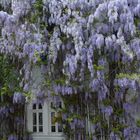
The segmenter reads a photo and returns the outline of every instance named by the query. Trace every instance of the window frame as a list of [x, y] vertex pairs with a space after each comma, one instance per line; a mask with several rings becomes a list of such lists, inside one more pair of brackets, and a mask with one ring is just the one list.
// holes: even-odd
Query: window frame
[[[28, 115], [27, 120], [27, 127], [28, 131], [32, 132], [33, 136], [41, 135], [45, 135], [48, 136], [46, 135], [50, 136], [49, 135], [53, 137], [53, 136], [57, 137], [55, 136], [62, 136], [64, 135], [63, 131], [63, 124], [59, 123], [56, 123], [55, 126], [55, 130], [56, 128], [55, 132], [52, 132], [51, 129], [52, 129], [51, 126], [51, 112], [55, 112], [55, 116], [56, 116], [58, 112], [52, 108], [51, 107], [51, 102], [53, 102], [52, 100], [48, 100], [43, 104], [41, 109], [38, 108], [38, 106], [37, 104], [35, 109], [35, 106], [33, 110], [33, 106], [34, 102], [32, 102], [28, 105], [27, 106], [27, 117]], [[38, 114], [41, 113], [42, 113], [42, 123], [43, 121], [42, 127], [43, 131], [41, 132], [39, 132], [39, 118]], [[33, 124], [33, 113], [37, 114], [36, 115], [36, 120], [37, 120], [36, 124]], [[36, 131], [34, 131], [33, 132], [33, 126], [36, 126]], [[60, 108], [63, 107], [63, 103], [61, 100], [61, 103]], [[57, 132], [60, 126], [60, 130], [62, 130], [62, 131]], [[35, 127], [34, 129], [35, 130]]]
[[[55, 113], [55, 117], [57, 117], [58, 113], [57, 111], [56, 111], [52, 108], [53, 106], [52, 107], [53, 101], [50, 101], [49, 106], [49, 114], [50, 126], [49, 124], [50, 128], [49, 126], [49, 131], [51, 134], [52, 135], [59, 134], [63, 134], [63, 129], [63, 127], [61, 132], [59, 132], [59, 123], [57, 122], [55, 122], [55, 125], [52, 125], [52, 115], [50, 114]], [[55, 126], [55, 132], [52, 132], [52, 126]], [[61, 101], [60, 101], [61, 103], [61, 107], [60, 108], [64, 107], [63, 106], [63, 102]], [[61, 123], [61, 125], [62, 125], [62, 124]]]
[[[44, 121], [43, 118], [44, 120], [43, 115], [43, 104], [41, 109], [40, 107], [39, 109], [39, 105], [41, 104], [32, 103], [32, 132], [35, 133], [43, 133], [44, 131], [44, 124], [43, 123]], [[40, 123], [39, 120], [40, 122], [39, 118], [39, 114], [42, 114], [42, 124], [40, 124]], [[36, 123], [34, 126], [34, 121], [33, 114], [36, 114]], [[34, 127], [36, 127], [36, 131], [34, 131]], [[34, 107], [33, 109], [34, 105], [36, 105], [36, 106], [35, 110]], [[40, 132], [40, 126], [42, 130]]]

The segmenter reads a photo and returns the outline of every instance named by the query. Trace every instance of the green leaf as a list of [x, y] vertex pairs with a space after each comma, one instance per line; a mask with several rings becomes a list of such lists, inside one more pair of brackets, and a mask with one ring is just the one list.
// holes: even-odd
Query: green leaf
[[140, 127], [140, 119], [136, 120], [136, 123], [137, 127]]

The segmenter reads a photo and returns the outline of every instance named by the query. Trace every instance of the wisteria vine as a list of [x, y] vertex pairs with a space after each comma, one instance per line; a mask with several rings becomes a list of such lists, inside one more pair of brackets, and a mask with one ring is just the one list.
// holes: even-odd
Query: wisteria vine
[[[0, 23], [1, 34], [0, 39], [0, 53], [22, 62], [23, 66], [20, 68], [19, 72], [21, 76], [19, 87], [23, 89], [23, 92], [29, 92], [32, 87], [32, 71], [35, 65], [41, 68], [41, 72], [44, 74], [45, 84], [43, 84], [36, 96], [36, 100], [43, 103], [45, 98], [54, 98], [57, 107], [58, 97], [60, 96], [64, 103], [64, 109], [58, 110], [63, 115], [59, 118], [55, 118], [63, 123], [63, 128], [69, 139], [76, 140], [87, 140], [91, 139], [96, 140], [126, 140], [139, 139], [140, 131], [140, 119], [138, 116], [140, 101], [139, 103], [140, 79], [139, 69], [140, 51], [140, 0], [23, 0], [1, 0]], [[22, 94], [19, 91], [15, 92], [13, 102], [15, 103], [19, 103], [23, 102]]]

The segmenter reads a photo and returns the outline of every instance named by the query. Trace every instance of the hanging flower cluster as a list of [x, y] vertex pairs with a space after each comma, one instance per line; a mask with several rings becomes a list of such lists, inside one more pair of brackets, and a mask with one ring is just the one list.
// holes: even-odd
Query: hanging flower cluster
[[[40, 91], [36, 96], [39, 102], [44, 102], [44, 99], [51, 96], [58, 95], [64, 100], [65, 108], [61, 110], [63, 115], [61, 120], [65, 125], [67, 135], [73, 139], [81, 140], [90, 138], [97, 139], [119, 139], [131, 138], [132, 135], [130, 136], [126, 134], [129, 127], [135, 138], [139, 136], [139, 126], [138, 121], [133, 115], [131, 110], [135, 110], [139, 104], [139, 78], [140, 38], [140, 0], [134, 0], [64, 0], [14, 0], [9, 2], [6, 0], [6, 2], [2, 1], [1, 4], [4, 10], [0, 11], [0, 27], [1, 31], [0, 42], [0, 53], [16, 58], [24, 64], [20, 71], [22, 78], [20, 82], [20, 87], [26, 92], [30, 90], [33, 82], [32, 68], [37, 64], [46, 66], [45, 71], [42, 69], [46, 80], [45, 87], [47, 95], [43, 92]], [[16, 92], [13, 97], [13, 103], [19, 103], [24, 102], [22, 94]], [[8, 11], [7, 8], [8, 2], [12, 5]], [[128, 98], [131, 90], [131, 99]]]
[[21, 104], [19, 103], [24, 104], [25, 102], [25, 98], [22, 93], [16, 92], [15, 92], [13, 96], [13, 103], [16, 104]]

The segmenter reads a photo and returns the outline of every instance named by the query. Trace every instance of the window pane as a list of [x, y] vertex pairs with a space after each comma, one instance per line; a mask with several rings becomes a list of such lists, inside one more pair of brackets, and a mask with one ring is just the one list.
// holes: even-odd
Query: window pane
[[36, 109], [36, 104], [33, 104], [33, 107], [31, 108]]
[[56, 132], [56, 127], [55, 126], [51, 126], [51, 132]]
[[62, 108], [62, 102], [59, 102], [59, 108]]
[[58, 124], [58, 132], [62, 132], [62, 124]]
[[33, 113], [33, 125], [36, 125], [37, 123], [37, 114], [35, 113]]
[[39, 132], [43, 132], [43, 126], [39, 126]]
[[51, 108], [54, 108], [54, 104], [55, 103], [51, 102]]
[[42, 109], [42, 104], [39, 104], [38, 108], [41, 109]]
[[51, 123], [52, 125], [55, 124], [55, 112], [51, 112]]
[[35, 126], [33, 126], [33, 132], [37, 132], [37, 127]]
[[39, 113], [39, 125], [43, 125], [43, 117], [42, 113]]

